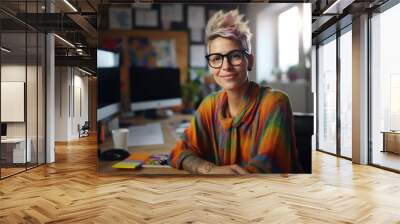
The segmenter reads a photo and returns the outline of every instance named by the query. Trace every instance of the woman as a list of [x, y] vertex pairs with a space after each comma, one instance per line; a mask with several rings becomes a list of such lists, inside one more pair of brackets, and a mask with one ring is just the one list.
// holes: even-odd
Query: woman
[[209, 20], [206, 30], [206, 35], [208, 55], [206, 57], [211, 72], [217, 84], [221, 87], [222, 91], [209, 95], [203, 100], [183, 137], [171, 152], [169, 162], [173, 167], [186, 170], [192, 173], [207, 174], [235, 174], [258, 173], [285, 173], [296, 172], [298, 168], [291, 106], [288, 97], [283, 93], [257, 84], [248, 80], [248, 72], [253, 68], [254, 60], [250, 43], [251, 35], [248, 25], [248, 21], [242, 21], [244, 15], [239, 15], [238, 10], [233, 10], [226, 13], [219, 11]]

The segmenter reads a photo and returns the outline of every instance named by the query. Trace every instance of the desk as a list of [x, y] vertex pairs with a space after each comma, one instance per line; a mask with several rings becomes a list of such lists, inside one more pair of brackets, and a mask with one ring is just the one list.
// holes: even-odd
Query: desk
[[[144, 152], [152, 154], [169, 154], [172, 149], [176, 143], [176, 136], [175, 132], [174, 127], [177, 123], [183, 120], [190, 120], [192, 116], [190, 115], [175, 115], [166, 119], [148, 120], [143, 118], [139, 118], [121, 119], [121, 126], [143, 125], [149, 123], [160, 122], [162, 130], [164, 139], [164, 144], [158, 145], [139, 146], [131, 147], [128, 149], [130, 153], [140, 152]], [[187, 171], [180, 170], [169, 167], [147, 167], [136, 170], [126, 169], [115, 169], [111, 167], [111, 166], [119, 161], [113, 161], [111, 162], [98, 160], [97, 167], [100, 174], [124, 175], [129, 174], [139, 175], [154, 174], [188, 174]], [[112, 140], [110, 135], [103, 144], [99, 145], [99, 150], [104, 151], [112, 147]]]
[[[32, 143], [30, 138], [24, 139], [26, 138], [7, 138], [1, 140], [1, 145], [2, 149], [1, 156], [2, 154], [2, 159], [5, 159], [6, 163], [20, 163], [31, 162], [31, 145]], [[25, 146], [27, 142], [27, 146], [26, 148]], [[27, 161], [24, 160], [27, 158]]]
[[390, 152], [400, 154], [400, 131], [384, 131], [380, 133], [383, 133], [383, 148], [382, 152]]

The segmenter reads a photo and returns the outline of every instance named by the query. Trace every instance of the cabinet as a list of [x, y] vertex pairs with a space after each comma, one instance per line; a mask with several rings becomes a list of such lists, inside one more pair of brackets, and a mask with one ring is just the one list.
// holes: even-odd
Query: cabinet
[[400, 131], [391, 131], [389, 132], [382, 132], [383, 134], [383, 152], [390, 152], [400, 154]]
[[[1, 142], [1, 159], [5, 161], [6, 164], [14, 163], [12, 164], [31, 162], [32, 155], [31, 152], [31, 148], [32, 142], [30, 138], [24, 139], [26, 138], [8, 138], [6, 139], [2, 139]], [[27, 145], [27, 147], [24, 146]]]

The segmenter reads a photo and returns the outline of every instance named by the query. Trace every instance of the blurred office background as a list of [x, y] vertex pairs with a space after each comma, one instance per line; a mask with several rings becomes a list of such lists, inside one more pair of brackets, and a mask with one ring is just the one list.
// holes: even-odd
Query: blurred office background
[[[123, 5], [103, 5], [99, 10], [99, 49], [119, 54], [119, 62], [121, 66], [174, 67], [179, 68], [181, 80], [184, 104], [189, 102], [197, 106], [203, 97], [209, 93], [218, 89], [208, 72], [205, 58], [206, 48], [204, 39], [206, 22], [218, 10], [226, 11], [238, 8], [246, 17], [253, 33], [252, 46], [256, 57], [255, 66], [249, 75], [251, 80], [285, 91], [290, 97], [294, 112], [311, 113], [313, 109], [313, 100], [311, 84], [311, 4], [203, 4], [188, 5], [176, 4], [148, 4], [142, 3], [127, 7]], [[128, 83], [126, 78], [127, 68], [120, 70], [122, 79]], [[127, 93], [122, 92], [122, 102], [127, 102]]]
[[[398, 67], [393, 54], [398, 51], [397, 32], [394, 28], [399, 14], [399, 5], [395, 0], [356, 1], [312, 0], [309, 9], [304, 5], [276, 4], [280, 6], [257, 3], [238, 6], [239, 10], [247, 15], [254, 34], [253, 49], [257, 57], [255, 69], [250, 73], [251, 79], [286, 91], [291, 99], [295, 112], [310, 112], [314, 114], [315, 135], [313, 148], [360, 163], [398, 170], [397, 133], [399, 128], [398, 115]], [[153, 4], [139, 3], [124, 5], [105, 0], [71, 1], [66, 0], [52, 1], [2, 0], [0, 4], [1, 34], [1, 82], [25, 82], [24, 92], [16, 102], [27, 99], [23, 104], [24, 118], [13, 121], [2, 121], [2, 136], [12, 138], [22, 137], [24, 143], [33, 144], [31, 158], [34, 164], [42, 164], [41, 160], [54, 161], [54, 141], [62, 142], [79, 139], [78, 127], [84, 126], [87, 120], [92, 133], [97, 131], [97, 48], [108, 51], [113, 59], [106, 70], [111, 70], [129, 57], [114, 50], [115, 46], [102, 46], [97, 34], [109, 30], [116, 32], [143, 31], [182, 32], [186, 41], [175, 42], [176, 49], [185, 49], [187, 57], [181, 60], [161, 60], [160, 65], [175, 64], [180, 71], [182, 98], [190, 102], [197, 102], [210, 91], [217, 89], [209, 77], [204, 60], [195, 60], [204, 55], [197, 52], [204, 52], [204, 25], [212, 13], [219, 9], [229, 10], [237, 7], [220, 4], [198, 5], [187, 6], [172, 4], [162, 6]], [[109, 95], [106, 104], [113, 102], [129, 102], [129, 96], [118, 91]], [[311, 55], [307, 48], [307, 35], [313, 38]], [[2, 162], [10, 161], [10, 153], [3, 153]], [[15, 173], [37, 165], [22, 165]], [[310, 57], [312, 61], [311, 78], [308, 74]], [[44, 152], [34, 155], [33, 151], [46, 150], [47, 157]], [[307, 29], [307, 20], [312, 20], [312, 27]], [[129, 70], [118, 72], [124, 75], [128, 78]], [[286, 21], [292, 21], [287, 30]], [[199, 85], [208, 88], [199, 90]], [[110, 13], [114, 15], [112, 19], [108, 17]], [[130, 88], [123, 85], [119, 89]], [[110, 86], [117, 81], [112, 79]], [[362, 137], [352, 135], [361, 133]], [[311, 9], [311, 15], [305, 12]], [[125, 109], [131, 106], [126, 103]], [[291, 20], [297, 16], [299, 20]], [[26, 144], [24, 150], [29, 151]]]
[[205, 29], [208, 19], [219, 10], [227, 11], [237, 9], [248, 20], [252, 34], [252, 51], [255, 56], [255, 66], [249, 74], [250, 80], [286, 92], [290, 99], [295, 117], [299, 151], [306, 168], [306, 172], [311, 172], [311, 147], [314, 124], [312, 112], [314, 99], [311, 72], [311, 3], [300, 4], [278, 3], [272, 4], [257, 3], [237, 4], [163, 4], [137, 3], [132, 5], [116, 4], [105, 4], [99, 6], [98, 29], [97, 72], [98, 88], [98, 110], [97, 114], [100, 143], [106, 142], [112, 130], [121, 126], [120, 118], [143, 114], [148, 118], [154, 118], [167, 108], [166, 114], [193, 113], [204, 97], [219, 88], [209, 73], [205, 55], [207, 54], [205, 38]]

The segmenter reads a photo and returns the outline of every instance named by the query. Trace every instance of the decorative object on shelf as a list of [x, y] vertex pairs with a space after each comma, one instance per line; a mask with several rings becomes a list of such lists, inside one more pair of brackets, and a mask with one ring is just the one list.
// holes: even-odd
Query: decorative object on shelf
[[383, 147], [382, 152], [389, 152], [393, 153], [400, 154], [400, 131], [392, 130], [388, 131], [384, 131], [380, 132], [383, 134]]
[[279, 82], [280, 81], [282, 80], [282, 70], [280, 68], [276, 67], [271, 70], [271, 75], [276, 78], [274, 79]]
[[310, 80], [310, 71], [305, 66], [301, 65], [292, 65], [294, 66], [290, 66], [287, 72], [287, 76], [289, 80], [289, 81], [294, 82], [292, 81], [302, 80], [306, 80], [306, 81]]

